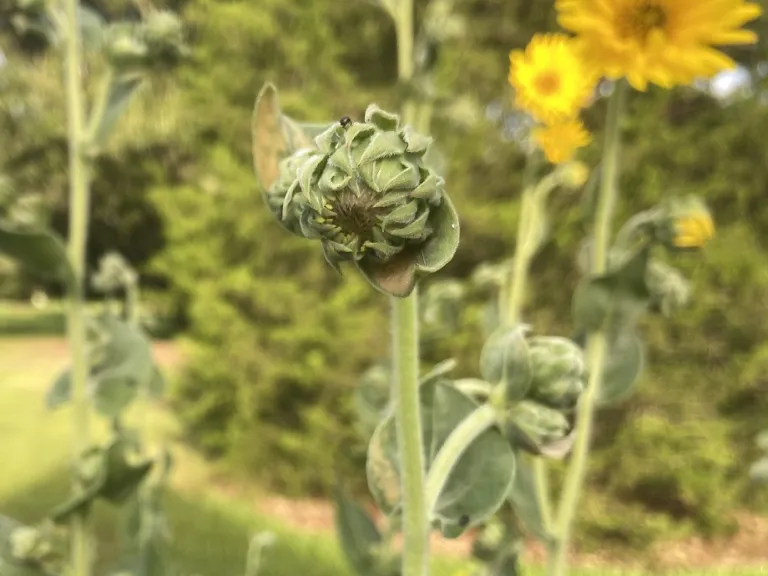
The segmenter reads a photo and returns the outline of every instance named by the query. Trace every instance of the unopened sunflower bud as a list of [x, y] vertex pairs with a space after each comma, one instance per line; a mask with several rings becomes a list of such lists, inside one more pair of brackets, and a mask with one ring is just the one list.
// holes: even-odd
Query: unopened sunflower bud
[[146, 60], [148, 53], [148, 47], [142, 38], [136, 25], [125, 23], [109, 25], [105, 37], [105, 52], [110, 63], [115, 70], [124, 72], [139, 68]]
[[673, 312], [687, 305], [690, 300], [691, 289], [688, 281], [678, 270], [662, 262], [656, 261], [650, 261], [646, 275], [648, 288], [651, 294], [651, 307], [666, 316], [670, 316]]
[[582, 349], [574, 341], [562, 337], [542, 336], [529, 339], [529, 346], [533, 377], [529, 393], [529, 397], [552, 408], [563, 409], [572, 409], [576, 404], [583, 389], [583, 379], [585, 375], [585, 361]]
[[297, 235], [302, 235], [299, 223], [300, 212], [298, 202], [285, 202], [286, 195], [296, 183], [299, 168], [313, 153], [313, 149], [305, 148], [297, 151], [280, 162], [278, 177], [264, 196], [270, 210], [277, 220], [288, 230]]
[[710, 212], [702, 200], [694, 196], [682, 198], [672, 198], [660, 207], [660, 216], [656, 222], [655, 229], [655, 236], [662, 244], [670, 250], [694, 250], [703, 247], [714, 235], [714, 223]]
[[559, 411], [531, 401], [523, 401], [516, 404], [507, 412], [508, 422], [506, 428], [508, 438], [515, 445], [527, 452], [538, 455], [547, 451], [547, 447], [564, 439], [570, 432], [571, 426], [566, 416]]
[[186, 54], [187, 48], [185, 44], [183, 26], [179, 17], [173, 12], [162, 10], [150, 12], [142, 26], [142, 33], [144, 41], [148, 47], [150, 59], [154, 61], [159, 61], [164, 64], [173, 64], [181, 57]]
[[461, 303], [466, 291], [464, 285], [456, 280], [446, 280], [433, 283], [427, 288], [424, 297], [424, 304], [422, 310], [422, 320], [425, 326], [441, 330], [449, 330], [454, 329], [458, 326], [459, 316], [461, 312]]
[[[292, 203], [297, 202], [302, 233], [305, 237], [320, 239], [327, 262], [338, 271], [341, 261], [355, 262], [361, 270], [374, 269], [402, 257], [430, 272], [444, 266], [453, 254], [457, 243], [458, 223], [445, 195], [443, 179], [424, 164], [423, 158], [431, 143], [431, 139], [416, 133], [407, 126], [401, 126], [399, 118], [372, 105], [367, 109], [364, 122], [336, 123], [316, 138], [318, 153], [309, 156], [298, 170], [298, 180], [285, 196], [284, 214], [290, 212]], [[438, 241], [444, 234], [456, 239], [443, 244]], [[438, 250], [426, 250], [427, 243], [433, 241]]]
[[576, 190], [584, 186], [589, 178], [590, 172], [588, 167], [585, 163], [577, 161], [572, 161], [565, 164], [560, 165], [558, 169], [558, 177], [561, 185], [567, 188]]

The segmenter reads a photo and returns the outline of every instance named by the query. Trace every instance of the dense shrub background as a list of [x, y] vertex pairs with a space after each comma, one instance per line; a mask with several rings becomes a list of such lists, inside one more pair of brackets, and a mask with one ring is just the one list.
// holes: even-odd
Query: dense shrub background
[[[185, 313], [191, 354], [190, 366], [177, 386], [176, 401], [192, 441], [268, 485], [289, 494], [327, 494], [339, 469], [361, 477], [362, 443], [354, 432], [351, 393], [362, 370], [388, 352], [387, 305], [350, 271], [340, 279], [325, 264], [317, 247], [287, 234], [272, 222], [261, 200], [251, 168], [249, 122], [255, 94], [265, 80], [277, 83], [286, 112], [311, 122], [360, 115], [371, 100], [389, 109], [398, 107], [393, 28], [380, 11], [366, 1], [192, 0], [175, 4], [189, 24], [196, 57], [176, 77], [152, 89], [165, 97], [160, 108], [139, 107], [126, 121], [130, 129], [99, 169], [94, 198], [95, 229], [90, 250], [91, 263], [115, 244]], [[703, 87], [633, 96], [625, 123], [621, 218], [673, 194], [702, 193], [716, 213], [719, 235], [704, 255], [674, 260], [694, 278], [694, 305], [672, 319], [647, 321], [650, 366], [637, 393], [629, 401], [601, 413], [582, 524], [586, 538], [643, 547], [661, 536], [693, 532], [708, 535], [726, 532], [734, 525], [730, 512], [739, 506], [763, 507], [765, 499], [745, 482], [754, 432], [763, 427], [768, 409], [768, 330], [765, 322], [768, 293], [768, 256], [764, 248], [768, 232], [767, 29], [759, 46], [736, 53], [752, 75], [753, 87], [718, 101]], [[468, 22], [468, 36], [443, 50], [433, 81], [452, 101], [467, 97], [478, 106], [479, 119], [467, 125], [439, 116], [433, 130], [446, 160], [446, 179], [462, 220], [462, 242], [458, 255], [440, 277], [467, 278], [479, 262], [508, 257], [513, 250], [522, 159], [502, 120], [485, 110], [509, 110], [506, 83], [509, 50], [523, 46], [533, 32], [555, 28], [550, 0], [466, 0], [457, 3]], [[55, 79], [55, 57], [42, 64], [9, 49], [7, 57], [19, 66], [0, 69], [0, 144], [7, 152], [0, 165], [20, 189], [43, 191], [51, 199], [53, 224], [64, 223], [62, 121], [45, 95], [24, 102], [27, 111], [19, 117], [20, 94], [37, 93]], [[552, 200], [553, 237], [535, 263], [528, 318], [542, 333], [570, 334], [569, 299], [576, 281], [575, 248], [586, 232], [579, 195], [559, 192]], [[426, 347], [425, 365], [453, 355], [460, 361], [459, 375], [474, 374], [482, 338], [479, 299], [462, 310], [462, 329]], [[604, 102], [598, 101], [588, 117], [596, 142], [584, 155], [593, 167], [598, 160]], [[120, 1], [96, 4], [115, 14], [125, 7]]]

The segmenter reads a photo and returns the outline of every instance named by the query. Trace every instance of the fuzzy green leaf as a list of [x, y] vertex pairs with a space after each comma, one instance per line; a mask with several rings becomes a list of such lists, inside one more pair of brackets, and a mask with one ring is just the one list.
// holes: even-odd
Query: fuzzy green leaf
[[88, 145], [92, 152], [98, 152], [105, 147], [120, 117], [125, 113], [132, 98], [141, 84], [142, 76], [134, 74], [125, 74], [112, 76], [106, 89], [106, 102], [104, 108], [100, 111], [100, 116], [91, 118], [89, 122], [90, 129], [88, 139]]
[[69, 401], [71, 397], [71, 371], [68, 368], [59, 374], [46, 395], [46, 406], [50, 409], [54, 409]]
[[336, 527], [341, 546], [350, 564], [359, 576], [368, 576], [373, 573], [376, 567], [376, 549], [382, 543], [382, 538], [375, 524], [368, 514], [358, 505], [346, 497], [339, 487], [335, 492], [336, 516]]
[[609, 348], [598, 398], [599, 404], [604, 405], [619, 401], [631, 393], [634, 385], [638, 380], [642, 372], [644, 364], [644, 349], [643, 344], [639, 337], [631, 331], [619, 335], [609, 342]]
[[513, 485], [508, 495], [508, 499], [518, 517], [529, 532], [546, 545], [554, 543], [554, 536], [546, 528], [543, 515], [536, 492], [532, 466], [531, 457], [519, 452], [516, 454], [517, 468]]
[[64, 523], [76, 512], [88, 507], [95, 499], [100, 497], [113, 503], [122, 503], [135, 493], [142, 480], [149, 472], [153, 464], [151, 460], [134, 460], [130, 443], [121, 438], [115, 438], [105, 448], [93, 447], [82, 455], [78, 463], [78, 476], [82, 488], [52, 512], [51, 517], [55, 522]]
[[604, 328], [613, 334], [634, 328], [641, 314], [646, 311], [651, 295], [646, 282], [646, 273], [650, 247], [646, 245], [632, 254], [627, 254], [617, 266], [606, 274], [598, 277], [587, 277], [578, 285], [574, 294], [572, 309], [576, 332], [592, 332]]
[[[497, 430], [491, 429], [483, 433], [464, 453], [456, 465], [437, 502], [435, 522], [445, 537], [455, 538], [472, 526], [479, 524], [495, 513], [504, 501], [515, 474], [515, 458], [509, 444]], [[423, 433], [423, 446], [428, 470], [431, 463], [450, 434], [477, 407], [476, 403], [443, 380], [425, 383], [420, 387], [421, 407], [424, 426]], [[400, 503], [400, 475], [397, 440], [394, 415], [390, 414], [378, 426], [369, 445], [367, 467], [369, 487], [380, 508], [387, 514], [397, 513]]]
[[11, 228], [6, 224], [0, 223], [0, 253], [18, 262], [28, 270], [43, 277], [64, 281], [69, 281], [73, 278], [65, 246], [59, 237], [49, 231], [32, 229], [24, 230]]

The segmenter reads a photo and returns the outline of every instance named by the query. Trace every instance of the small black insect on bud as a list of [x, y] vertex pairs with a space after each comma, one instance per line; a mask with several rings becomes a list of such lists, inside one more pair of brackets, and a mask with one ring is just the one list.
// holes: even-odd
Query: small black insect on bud
[[467, 514], [460, 516], [459, 521], [459, 526], [463, 528], [468, 526], [470, 522], [470, 518]]
[[342, 127], [346, 129], [347, 128], [353, 123], [350, 117], [346, 116], [343, 116], [340, 120], [339, 122]]

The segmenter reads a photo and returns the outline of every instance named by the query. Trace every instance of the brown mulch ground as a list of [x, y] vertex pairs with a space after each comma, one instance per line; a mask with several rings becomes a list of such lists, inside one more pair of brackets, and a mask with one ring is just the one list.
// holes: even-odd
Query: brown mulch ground
[[[659, 569], [691, 568], [768, 567], [768, 520], [744, 512], [737, 515], [740, 530], [731, 538], [706, 541], [700, 538], [692, 538], [677, 542], [666, 542], [648, 551], [641, 562], [637, 560], [637, 552], [631, 556], [614, 552], [604, 553], [576, 553], [572, 563], [585, 567], [603, 567], [607, 566], [631, 568], [651, 567]], [[326, 501], [309, 499], [293, 500], [277, 496], [259, 500], [256, 506], [258, 511], [264, 515], [281, 518], [285, 523], [298, 530], [314, 533], [332, 531], [334, 527], [334, 513], [332, 505]], [[454, 540], [446, 540], [435, 534], [431, 540], [434, 551], [448, 554], [467, 555], [471, 545], [471, 535]], [[534, 564], [543, 563], [545, 554], [541, 545], [534, 540], [526, 544], [526, 557]]]
[[[738, 513], [739, 529], [735, 536], [709, 541], [698, 538], [660, 544], [644, 554], [642, 563], [637, 561], [637, 553], [633, 558], [613, 552], [574, 554], [573, 563], [586, 567], [610, 566], [619, 567], [651, 567], [659, 569], [689, 568], [768, 567], [768, 519], [745, 513]], [[334, 530], [334, 511], [331, 503], [321, 500], [306, 499], [296, 500], [273, 495], [269, 496], [259, 495], [254, 501], [254, 510], [264, 515], [278, 518], [287, 525], [299, 531], [311, 533], [326, 533]], [[61, 338], [8, 339], [2, 343], [5, 352], [12, 352], [15, 362], [35, 361], [40, 358], [65, 363], [68, 355], [65, 341]], [[177, 365], [183, 359], [178, 346], [172, 342], [155, 342], [154, 347], [156, 361], [166, 368]], [[432, 541], [433, 550], [448, 554], [466, 555], [471, 545], [471, 537], [467, 536], [456, 540], [445, 540], [436, 535]], [[206, 488], [215, 490], [221, 497], [243, 499], [250, 491], [230, 481], [221, 478]], [[526, 557], [535, 564], [543, 562], [544, 552], [539, 543], [531, 542], [526, 546]]]

